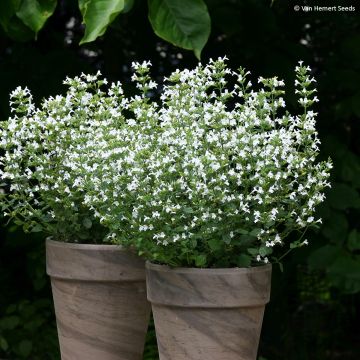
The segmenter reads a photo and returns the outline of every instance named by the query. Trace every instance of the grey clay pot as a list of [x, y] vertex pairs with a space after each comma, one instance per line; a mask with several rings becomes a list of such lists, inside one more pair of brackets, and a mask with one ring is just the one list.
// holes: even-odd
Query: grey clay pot
[[271, 282], [271, 265], [248, 268], [218, 269], [173, 268], [167, 267], [146, 262], [147, 284], [147, 295], [152, 307], [160, 356], [160, 360], [256, 360], [259, 340], [260, 336], [265, 305], [269, 301]]
[[146, 294], [144, 261], [128, 251], [114, 245], [89, 245], [65, 243], [46, 240], [47, 273], [51, 276], [51, 281], [62, 360], [141, 360], [147, 330], [150, 311], [150, 305], [146, 299]]

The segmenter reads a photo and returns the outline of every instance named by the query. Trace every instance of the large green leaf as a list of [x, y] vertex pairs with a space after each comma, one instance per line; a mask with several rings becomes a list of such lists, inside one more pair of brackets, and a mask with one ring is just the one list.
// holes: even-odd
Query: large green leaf
[[79, 0], [79, 7], [81, 12], [83, 16], [83, 22], [86, 27], [84, 36], [79, 44], [82, 44], [93, 41], [98, 37], [104, 34], [108, 26], [117, 16], [120, 13], [124, 10], [125, 4], [125, 0]]
[[149, 19], [155, 33], [163, 39], [175, 45], [188, 50], [193, 50], [197, 58], [200, 59], [201, 52], [207, 41], [210, 34], [211, 23], [209, 14], [206, 6], [203, 0], [148, 0], [149, 10]]
[[347, 218], [343, 212], [336, 211], [332, 210], [328, 218], [324, 219], [324, 224], [322, 227], [322, 234], [332, 242], [339, 244], [343, 243], [346, 239], [348, 234], [348, 230], [349, 226]]
[[354, 153], [348, 150], [341, 160], [342, 161], [337, 164], [337, 166], [341, 167], [341, 176], [344, 181], [350, 182], [353, 188], [360, 188], [360, 157]]
[[360, 208], [360, 197], [358, 191], [348, 185], [344, 183], [334, 183], [331, 190], [328, 194], [328, 201], [331, 206], [336, 209], [343, 210], [350, 208]]
[[308, 263], [312, 269], [322, 269], [327, 268], [332, 264], [333, 264], [338, 257], [342, 255], [343, 255], [344, 251], [340, 247], [332, 245], [325, 245], [316, 250], [311, 253], [308, 259]]
[[308, 263], [311, 268], [326, 270], [328, 278], [332, 285], [340, 289], [346, 293], [355, 293], [360, 291], [360, 260], [359, 256], [353, 256], [347, 252], [342, 247], [331, 245], [326, 245], [316, 250], [309, 256]]
[[13, 16], [10, 20], [7, 25], [4, 29], [6, 34], [12, 39], [19, 42], [32, 40], [34, 37], [34, 32], [23, 23], [20, 19], [15, 16]]
[[330, 279], [334, 285], [340, 288], [347, 293], [356, 293], [360, 291], [360, 261], [359, 257], [340, 256], [327, 268]]
[[57, 0], [23, 0], [20, 5], [20, 6], [16, 12], [17, 17], [22, 20], [24, 24], [28, 26], [31, 29], [37, 34], [39, 30], [43, 27], [46, 21], [53, 13], [55, 9], [57, 4]]
[[21, 41], [33, 39], [34, 35], [33, 31], [23, 23], [23, 21], [19, 19], [16, 15], [16, 13], [20, 7], [21, 3], [21, 0], [0, 0], [0, 23], [6, 34], [11, 38], [17, 41]]
[[125, 0], [124, 4], [124, 8], [122, 12], [125, 13], [129, 12], [133, 7], [134, 5], [135, 0]]
[[1, 0], [0, 3], [0, 23], [1, 25], [4, 29], [6, 32], [8, 29], [9, 21], [13, 15], [14, 15], [16, 10], [15, 6], [15, 2], [12, 0]]

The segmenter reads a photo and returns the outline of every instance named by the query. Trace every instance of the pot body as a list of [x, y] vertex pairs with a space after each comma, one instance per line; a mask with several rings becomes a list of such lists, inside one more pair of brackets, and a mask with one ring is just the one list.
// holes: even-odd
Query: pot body
[[270, 297], [271, 277], [271, 265], [248, 268], [218, 269], [171, 268], [167, 266], [157, 265], [147, 262], [146, 267], [148, 299], [151, 303], [155, 324], [158, 346], [161, 360], [256, 360], [265, 306]]
[[46, 247], [47, 273], [51, 277], [51, 281], [62, 360], [141, 360], [142, 356], [148, 324], [150, 311], [150, 304], [146, 301], [145, 268], [144, 261], [127, 250], [115, 245], [90, 245], [65, 243], [47, 240]]

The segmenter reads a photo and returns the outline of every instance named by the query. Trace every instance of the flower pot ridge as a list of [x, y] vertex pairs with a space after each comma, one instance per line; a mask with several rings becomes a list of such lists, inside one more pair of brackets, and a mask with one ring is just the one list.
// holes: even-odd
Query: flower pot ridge
[[144, 262], [134, 254], [115, 245], [89, 245], [64, 243], [46, 240], [47, 273], [51, 276], [51, 281], [62, 360], [141, 360], [142, 356], [150, 311], [150, 306], [146, 299], [145, 275]]
[[257, 352], [265, 306], [270, 297], [271, 275], [271, 265], [248, 268], [217, 269], [172, 268], [147, 262], [146, 266], [147, 278], [147, 296], [152, 305], [160, 357], [161, 360], [256, 360]]

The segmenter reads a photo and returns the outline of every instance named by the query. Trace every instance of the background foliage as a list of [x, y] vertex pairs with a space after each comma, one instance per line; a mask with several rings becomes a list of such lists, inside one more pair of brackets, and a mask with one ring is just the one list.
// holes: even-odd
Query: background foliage
[[[320, 102], [317, 108], [319, 115], [319, 128], [324, 159], [329, 155], [334, 159], [333, 187], [328, 194], [328, 201], [318, 210], [324, 221], [321, 231], [307, 235], [311, 245], [289, 255], [284, 264], [285, 272], [274, 269], [272, 299], [267, 308], [260, 350], [261, 360], [345, 360], [360, 359], [359, 307], [360, 303], [360, 218], [360, 149], [358, 138], [360, 127], [360, 39], [359, 6], [351, 1], [307, 1], [306, 5], [353, 5], [357, 9], [352, 12], [307, 12], [294, 10], [295, 1], [276, 0], [272, 6], [268, 0], [208, 0], [202, 1], [158, 0], [140, 1], [80, 0], [80, 5], [74, 0], [8, 0], [0, 2], [0, 120], [9, 116], [8, 93], [19, 85], [28, 85], [38, 99], [65, 90], [60, 84], [66, 75], [76, 75], [81, 72], [93, 72], [99, 69], [111, 80], [129, 81], [131, 60], [151, 59], [156, 77], [168, 73], [178, 67], [193, 66], [197, 61], [193, 53], [173, 46], [168, 41], [193, 51], [204, 59], [227, 55], [233, 67], [246, 66], [252, 73], [253, 77], [278, 75], [293, 84], [293, 68], [300, 58], [313, 68], [318, 84]], [[25, 235], [18, 228], [1, 226], [0, 233], [0, 358], [43, 360], [59, 359], [55, 325], [48, 278], [45, 274], [44, 259], [44, 243], [41, 235]], [[152, 360], [157, 359], [154, 332], [150, 329], [145, 359]], [[178, 16], [184, 21], [179, 25], [175, 20]], [[296, 100], [291, 97], [286, 100], [294, 105]], [[299, 0], [298, 5], [305, 5], [304, 0]], [[171, 23], [163, 23], [166, 17]], [[87, 27], [84, 32], [83, 18]]]

